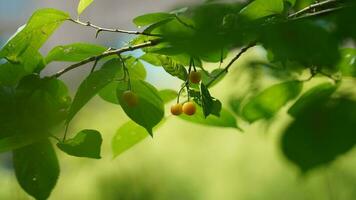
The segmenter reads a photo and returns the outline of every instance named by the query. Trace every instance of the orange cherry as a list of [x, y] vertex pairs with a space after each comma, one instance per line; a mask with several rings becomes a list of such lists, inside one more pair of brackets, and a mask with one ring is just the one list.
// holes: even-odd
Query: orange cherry
[[201, 80], [201, 74], [200, 72], [192, 71], [191, 73], [190, 71], [189, 78], [190, 82], [194, 84], [198, 84]]
[[136, 94], [133, 92], [129, 90], [128, 90], [124, 92], [122, 96], [122, 98], [126, 104], [130, 107], [133, 107], [138, 105], [138, 98], [137, 94]]
[[190, 116], [195, 114], [196, 110], [196, 107], [194, 103], [192, 102], [186, 102], [185, 104], [184, 102], [182, 109], [185, 114]]
[[177, 116], [181, 114], [183, 112], [182, 107], [183, 107], [182, 104], [178, 103], [171, 106], [171, 112], [172, 114]]

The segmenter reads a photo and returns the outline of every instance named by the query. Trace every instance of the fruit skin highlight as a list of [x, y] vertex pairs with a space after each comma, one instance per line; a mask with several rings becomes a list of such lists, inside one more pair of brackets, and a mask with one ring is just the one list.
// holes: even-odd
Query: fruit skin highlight
[[192, 71], [191, 73], [190, 71], [189, 78], [190, 82], [194, 84], [198, 84], [201, 80], [201, 74], [200, 72]]
[[182, 114], [183, 111], [182, 106], [183, 108], [182, 104], [178, 103], [171, 106], [171, 112], [172, 114], [177, 116], [181, 114]]
[[137, 94], [136, 94], [133, 92], [129, 90], [128, 90], [124, 92], [123, 91], [122, 98], [126, 103], [129, 107], [134, 107], [138, 105], [138, 103], [139, 103]]
[[196, 110], [196, 105], [192, 102], [186, 102], [185, 104], [184, 102], [182, 109], [185, 114], [190, 116], [195, 114]]

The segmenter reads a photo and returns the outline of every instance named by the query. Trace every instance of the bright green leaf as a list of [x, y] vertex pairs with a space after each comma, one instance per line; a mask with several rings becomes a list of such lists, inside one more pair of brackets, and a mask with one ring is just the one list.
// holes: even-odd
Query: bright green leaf
[[159, 95], [158, 91], [153, 86], [146, 82], [141, 80], [131, 80], [131, 91], [137, 95], [138, 99], [138, 104], [134, 106], [129, 106], [127, 102], [123, 98], [123, 93], [129, 89], [127, 83], [123, 83], [118, 85], [117, 92], [117, 96], [121, 106], [127, 115], [134, 121], [138, 124], [142, 126], [152, 135], [152, 131], [153, 127], [157, 125], [161, 121], [164, 116], [164, 105], [163, 101]]
[[159, 94], [164, 103], [167, 103], [177, 98], [178, 94], [175, 90], [167, 89], [163, 89], [165, 90], [161, 90], [160, 89]]
[[89, 5], [93, 3], [93, 0], [80, 0], [79, 4], [77, 8], [77, 12], [79, 16]]
[[58, 148], [70, 155], [78, 157], [83, 157], [99, 159], [101, 158], [100, 154], [101, 150], [102, 139], [101, 135], [98, 131], [94, 130], [82, 130], [73, 138], [57, 144]]
[[249, 102], [243, 107], [242, 111], [242, 115], [245, 119], [251, 123], [257, 120], [264, 118], [270, 118], [274, 115], [287, 103], [298, 96], [302, 89], [303, 84], [299, 81], [290, 81], [288, 82], [281, 83], [272, 86], [263, 91], [256, 96], [249, 100]]
[[254, 0], [244, 8], [240, 11], [240, 14], [249, 18], [250, 19], [256, 19], [269, 16], [278, 14], [282, 13], [282, 12], [284, 8], [284, 0]]
[[78, 62], [90, 57], [98, 55], [104, 52], [108, 48], [101, 46], [92, 44], [80, 43], [73, 43], [75, 44], [71, 44], [62, 46], [58, 46], [54, 48], [50, 51], [45, 59], [46, 63], [49, 63], [53, 61], [61, 61], [74, 62]]
[[24, 190], [30, 195], [39, 200], [44, 200], [48, 198], [52, 190], [56, 184], [59, 174], [59, 164], [54, 150], [49, 140], [44, 140], [14, 151], [13, 154], [13, 163], [16, 177], [19, 183]]
[[337, 63], [337, 67], [342, 73], [342, 75], [356, 77], [356, 49], [351, 48], [341, 49], [341, 58], [338, 64]]

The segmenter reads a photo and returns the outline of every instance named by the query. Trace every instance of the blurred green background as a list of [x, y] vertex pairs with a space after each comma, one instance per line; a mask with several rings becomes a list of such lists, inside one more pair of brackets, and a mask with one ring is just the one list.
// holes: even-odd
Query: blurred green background
[[[96, 160], [71, 157], [58, 151], [61, 168], [60, 178], [50, 198], [54, 200], [93, 200], [97, 199], [114, 200], [253, 200], [283, 199], [294, 200], [349, 200], [356, 199], [356, 149], [340, 157], [329, 166], [319, 168], [304, 175], [282, 155], [280, 148], [280, 133], [290, 119], [283, 110], [274, 120], [273, 126], [264, 121], [249, 125], [238, 121], [244, 132], [234, 129], [214, 128], [189, 123], [172, 116], [155, 132], [154, 138], [148, 138], [125, 153], [114, 159], [111, 152], [111, 140], [117, 129], [129, 120], [119, 106], [107, 103], [95, 97], [77, 116], [70, 127], [70, 134], [85, 129], [98, 129], [103, 135], [102, 160]], [[11, 1], [0, 0], [0, 8], [5, 12], [24, 10], [16, 19], [5, 19], [4, 15], [1, 20], [1, 41], [5, 41], [8, 36], [24, 23], [33, 10], [40, 7], [54, 7], [75, 12], [75, 2], [43, 1]], [[249, 60], [263, 59], [265, 53], [258, 48], [244, 56], [233, 68], [232, 74], [211, 90], [212, 94], [227, 105], [230, 99], [248, 88], [250, 72], [245, 71]], [[153, 1], [116, 1], [117, 9], [126, 11], [120, 14], [110, 9], [105, 14], [110, 17], [105, 18], [103, 14], [99, 15], [98, 22], [108, 26], [115, 24], [121, 25], [125, 28], [132, 28], [129, 19], [142, 13], [168, 9], [184, 1], [155, 1], [155, 6], [151, 5]], [[0, 200], [31, 199], [20, 188], [11, 169], [11, 154], [0, 154]], [[51, 46], [68, 43], [73, 40], [94, 41], [93, 34], [85, 30], [74, 30], [74, 37], [65, 37], [70, 34], [71, 25], [63, 27], [52, 39], [42, 51], [46, 52]], [[162, 76], [159, 69], [147, 66], [149, 81], [159, 88], [179, 88], [179, 81], [168, 76]], [[112, 1], [107, 0], [95, 3], [86, 17], [93, 20], [105, 8], [113, 7]], [[122, 44], [127, 38], [106, 34], [97, 43]], [[72, 91], [82, 79], [84, 71], [78, 71], [73, 75], [65, 76], [64, 81], [71, 83]], [[116, 23], [112, 21], [112, 15], [125, 16]], [[258, 83], [264, 87], [275, 80], [263, 80]], [[53, 72], [61, 66], [53, 66], [47, 73]], [[260, 69], [259, 73], [266, 74], [266, 72]], [[123, 4], [127, 10], [119, 7]], [[29, 4], [28, 8], [22, 4]]]

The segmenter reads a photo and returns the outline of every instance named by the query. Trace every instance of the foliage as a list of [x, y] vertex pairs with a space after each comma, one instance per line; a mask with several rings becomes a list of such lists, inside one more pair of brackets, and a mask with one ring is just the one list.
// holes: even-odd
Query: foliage
[[[15, 173], [19, 183], [26, 192], [37, 199], [47, 199], [55, 185], [59, 174], [58, 160], [49, 138], [56, 138], [58, 148], [69, 155], [96, 159], [100, 158], [102, 138], [97, 130], [83, 130], [71, 139], [67, 139], [67, 129], [72, 118], [97, 94], [105, 101], [119, 105], [131, 120], [120, 127], [112, 141], [112, 150], [115, 157], [137, 144], [153, 132], [166, 118], [165, 105], [177, 98], [177, 103], [191, 101], [198, 105], [194, 116], [180, 115], [180, 119], [202, 125], [240, 129], [237, 120], [253, 123], [265, 119], [270, 120], [290, 104], [288, 113], [293, 119], [282, 133], [281, 148], [285, 156], [304, 172], [328, 163], [352, 148], [356, 141], [353, 127], [356, 122], [356, 102], [352, 92], [340, 90], [344, 78], [354, 78], [356, 74], [356, 48], [345, 48], [345, 43], [355, 44], [356, 30], [351, 24], [356, 17], [354, 1], [348, 0], [327, 0], [315, 3], [309, 0], [256, 0], [245, 3], [224, 3], [214, 0], [201, 4], [168, 12], [150, 13], [136, 17], [132, 22], [144, 31], [133, 31], [105, 28], [71, 18], [67, 13], [54, 9], [40, 9], [9, 39], [0, 52], [0, 58], [5, 61], [0, 67], [0, 152], [12, 151]], [[233, 64], [247, 51], [257, 45], [267, 51], [268, 62], [264, 64], [278, 83], [258, 92], [251, 89], [236, 104], [237, 117], [216, 98], [210, 89], [226, 76]], [[65, 21], [97, 29], [96, 37], [104, 31], [137, 35], [123, 48], [114, 49], [88, 43], [77, 43], [61, 45], [53, 48], [45, 57], [38, 51], [57, 28]], [[158, 90], [146, 80], [145, 62], [164, 69], [166, 73], [181, 80], [183, 84], [179, 90]], [[92, 70], [80, 85], [72, 101], [65, 84], [59, 79], [61, 75], [89, 63], [93, 63]], [[42, 70], [52, 62], [73, 63], [66, 68], [48, 77], [41, 76]], [[241, 49], [224, 68], [205, 69], [207, 63], [222, 64], [231, 52]], [[318, 76], [331, 81], [303, 90], [304, 85]], [[81, 0], [77, 10], [79, 16], [94, 0]], [[124, 53], [140, 49], [145, 53], [138, 58]], [[201, 80], [189, 81], [189, 75], [193, 72], [201, 73]], [[54, 135], [54, 130], [60, 128], [65, 131], [62, 139]], [[277, 75], [282, 70], [286, 71], [283, 77]], [[309, 72], [309, 78], [304, 76]]]

